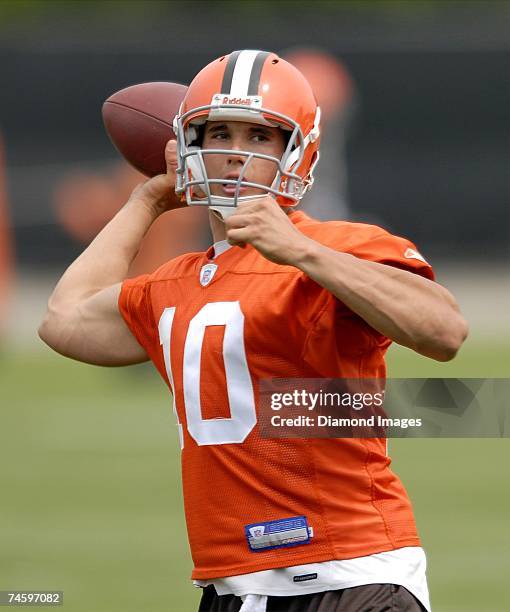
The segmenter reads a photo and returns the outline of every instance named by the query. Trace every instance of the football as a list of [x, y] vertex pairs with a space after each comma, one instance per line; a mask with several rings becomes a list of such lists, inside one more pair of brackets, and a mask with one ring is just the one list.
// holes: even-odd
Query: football
[[185, 85], [169, 82], [150, 82], [135, 85], [125, 88], [111, 95], [103, 104], [102, 113], [105, 128], [112, 142], [121, 155], [134, 167], [148, 177], [166, 172], [164, 152], [166, 142], [174, 136], [173, 120], [188, 89]]

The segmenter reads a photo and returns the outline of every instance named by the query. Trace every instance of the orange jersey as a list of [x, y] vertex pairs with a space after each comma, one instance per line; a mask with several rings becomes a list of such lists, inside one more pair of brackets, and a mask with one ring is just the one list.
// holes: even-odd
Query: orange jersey
[[[391, 341], [373, 329], [335, 297], [296, 268], [270, 263], [252, 247], [233, 247], [211, 261], [212, 251], [190, 254], [172, 260], [152, 274], [124, 281], [118, 306], [126, 322], [173, 392], [182, 443], [182, 469], [186, 519], [194, 567], [192, 578], [203, 579], [232, 576], [261, 570], [338, 559], [347, 559], [420, 544], [409, 499], [399, 479], [391, 472], [384, 439], [262, 439], [257, 422], [259, 380], [275, 378], [379, 378], [385, 376], [384, 354]], [[411, 242], [370, 225], [341, 222], [316, 222], [301, 212], [292, 212], [290, 218], [301, 232], [328, 247], [366, 259], [413, 271], [432, 279], [434, 273]], [[266, 523], [273, 529], [301, 529], [305, 520], [310, 537], [304, 543], [253, 550], [248, 536], [249, 530]]]

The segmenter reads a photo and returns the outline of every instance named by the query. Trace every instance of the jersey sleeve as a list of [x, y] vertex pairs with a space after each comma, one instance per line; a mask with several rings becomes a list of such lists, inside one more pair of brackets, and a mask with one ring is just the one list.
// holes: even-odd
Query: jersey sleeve
[[366, 232], [359, 240], [350, 245], [348, 252], [353, 255], [362, 259], [393, 266], [401, 269], [416, 273], [428, 279], [433, 280], [436, 278], [432, 267], [419, 252], [415, 244], [405, 238], [393, 235], [377, 227], [377, 231]]
[[132, 279], [125, 280], [122, 284], [118, 302], [119, 310], [128, 327], [139, 343], [145, 350], [150, 358], [153, 359], [155, 347], [159, 344], [155, 335], [155, 327], [150, 300], [150, 288], [149, 275], [143, 275]]

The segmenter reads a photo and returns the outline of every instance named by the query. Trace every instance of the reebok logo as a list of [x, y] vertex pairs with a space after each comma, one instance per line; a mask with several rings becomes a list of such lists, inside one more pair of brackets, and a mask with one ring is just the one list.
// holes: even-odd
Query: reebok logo
[[317, 573], [309, 573], [311, 574], [299, 575], [293, 577], [293, 582], [303, 582], [305, 581], [317, 579], [318, 575]]
[[411, 248], [407, 248], [404, 254], [404, 257], [410, 259], [416, 259], [421, 261], [425, 263], [428, 263], [425, 259], [420, 253], [415, 250]]

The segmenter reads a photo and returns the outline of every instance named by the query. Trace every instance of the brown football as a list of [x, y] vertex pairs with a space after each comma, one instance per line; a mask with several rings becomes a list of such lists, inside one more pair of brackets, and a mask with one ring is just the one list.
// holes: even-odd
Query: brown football
[[102, 113], [105, 128], [114, 146], [129, 163], [142, 173], [149, 177], [166, 172], [164, 152], [166, 143], [174, 136], [173, 121], [188, 88], [182, 84], [167, 82], [151, 82], [134, 85], [123, 89], [110, 96], [103, 104]]

